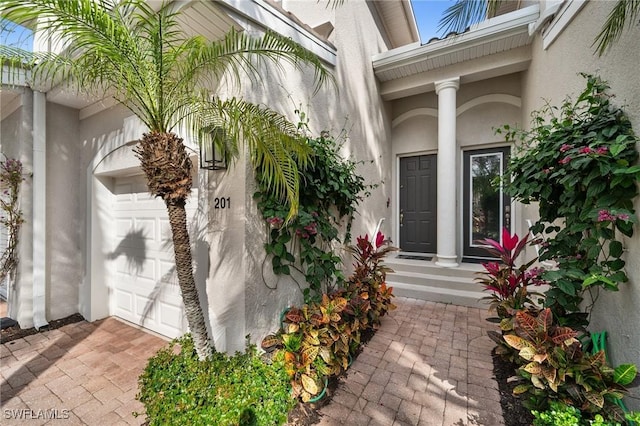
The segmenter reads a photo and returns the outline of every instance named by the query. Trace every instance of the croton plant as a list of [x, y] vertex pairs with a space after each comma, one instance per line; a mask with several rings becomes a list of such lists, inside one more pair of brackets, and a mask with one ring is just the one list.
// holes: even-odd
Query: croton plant
[[321, 394], [328, 377], [338, 375], [347, 369], [352, 356], [360, 346], [362, 332], [379, 328], [380, 318], [395, 307], [391, 302], [392, 288], [386, 286], [386, 273], [392, 271], [381, 263], [383, 259], [389, 252], [397, 249], [389, 245], [382, 233], [378, 233], [372, 242], [368, 236], [358, 237], [355, 245], [348, 248], [354, 256], [354, 272], [346, 282], [345, 287], [323, 294], [319, 302], [311, 302], [300, 307], [289, 307], [283, 318], [281, 329], [263, 339], [262, 346], [266, 351], [278, 350], [276, 356], [284, 357], [285, 367], [291, 379], [293, 396], [307, 402]]

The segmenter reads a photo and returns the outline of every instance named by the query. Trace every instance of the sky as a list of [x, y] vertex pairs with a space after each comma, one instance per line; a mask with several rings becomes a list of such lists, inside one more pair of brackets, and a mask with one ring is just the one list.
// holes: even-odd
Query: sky
[[[444, 10], [455, 2], [452, 0], [411, 0], [419, 31], [422, 43], [426, 43], [433, 37], [441, 35], [437, 33], [437, 26]], [[29, 30], [11, 23], [11, 26], [3, 25], [0, 32], [0, 44], [23, 47], [29, 49], [32, 44], [32, 38]]]
[[442, 36], [442, 34], [437, 32], [438, 23], [445, 9], [454, 4], [454, 0], [411, 0], [414, 13], [418, 26], [422, 43], [426, 43], [433, 37]]
[[14, 23], [4, 20], [0, 21], [0, 44], [15, 47], [19, 47], [28, 50], [32, 50], [33, 40], [32, 31]]

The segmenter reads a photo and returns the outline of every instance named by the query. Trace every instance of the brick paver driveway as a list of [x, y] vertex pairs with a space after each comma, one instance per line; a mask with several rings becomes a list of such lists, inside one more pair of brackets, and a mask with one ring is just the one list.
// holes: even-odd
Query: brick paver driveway
[[133, 411], [143, 411], [143, 405], [134, 399], [137, 391], [137, 379], [146, 364], [147, 359], [166, 343], [166, 341], [112, 318], [90, 323], [84, 321], [16, 340], [2, 345], [0, 355], [2, 381], [0, 390], [1, 420], [2, 425], [21, 424], [33, 425], [46, 423], [66, 425], [141, 425], [144, 421], [144, 416], [134, 418]]

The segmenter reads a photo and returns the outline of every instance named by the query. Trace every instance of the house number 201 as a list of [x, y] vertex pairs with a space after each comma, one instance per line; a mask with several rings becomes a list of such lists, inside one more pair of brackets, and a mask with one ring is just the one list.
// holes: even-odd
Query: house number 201
[[230, 208], [230, 197], [215, 197], [214, 200], [214, 208], [217, 209], [223, 209]]

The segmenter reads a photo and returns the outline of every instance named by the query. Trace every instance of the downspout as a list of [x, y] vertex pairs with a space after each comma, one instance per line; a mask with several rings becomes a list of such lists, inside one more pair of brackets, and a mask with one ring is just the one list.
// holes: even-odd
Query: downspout
[[46, 93], [33, 90], [33, 97], [33, 210], [32, 214], [33, 226], [33, 286], [32, 290], [33, 304], [33, 322], [36, 330], [49, 324], [46, 319], [46, 262], [47, 258], [46, 245], [46, 138]]

